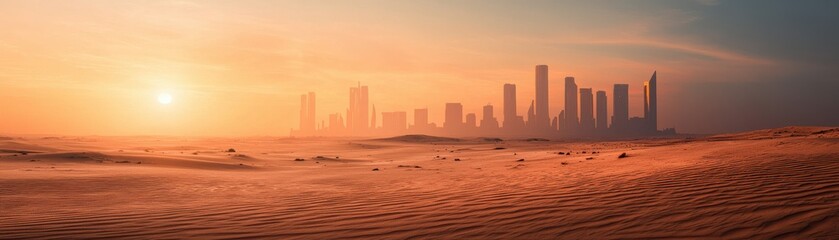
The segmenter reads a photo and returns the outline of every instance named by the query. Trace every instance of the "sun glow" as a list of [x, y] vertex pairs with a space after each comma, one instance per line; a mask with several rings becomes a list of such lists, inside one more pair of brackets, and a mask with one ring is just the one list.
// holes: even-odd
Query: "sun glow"
[[158, 102], [161, 104], [167, 105], [171, 103], [173, 99], [171, 95], [167, 93], [160, 93], [157, 97]]

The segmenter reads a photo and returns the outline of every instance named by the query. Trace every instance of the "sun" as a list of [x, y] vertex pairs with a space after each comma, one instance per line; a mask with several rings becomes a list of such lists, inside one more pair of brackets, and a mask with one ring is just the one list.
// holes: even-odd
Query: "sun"
[[158, 102], [161, 104], [167, 105], [171, 103], [173, 99], [171, 94], [166, 93], [160, 93], [157, 97]]

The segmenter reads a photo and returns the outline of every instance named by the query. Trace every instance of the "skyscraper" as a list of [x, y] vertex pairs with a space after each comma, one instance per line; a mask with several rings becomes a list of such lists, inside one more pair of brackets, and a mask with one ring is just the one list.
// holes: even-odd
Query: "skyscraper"
[[608, 127], [608, 121], [607, 117], [608, 113], [607, 108], [607, 97], [605, 91], [596, 91], [596, 129], [600, 132], [604, 132]]
[[613, 110], [612, 128], [618, 131], [624, 131], [628, 127], [629, 115], [629, 96], [628, 92], [629, 84], [615, 84], [613, 94], [613, 104], [614, 112]]
[[477, 127], [476, 114], [474, 113], [470, 113], [466, 115], [466, 121], [465, 123], [467, 128], [473, 128]]
[[644, 118], [646, 122], [646, 131], [651, 132], [657, 131], [657, 109], [656, 78], [657, 73], [655, 70], [653, 74], [649, 81], [644, 83]]
[[565, 80], [565, 124], [564, 128], [566, 133], [576, 133], [579, 123], [578, 113], [577, 88], [574, 77], [566, 77]]
[[312, 132], [314, 132], [315, 129], [317, 124], [316, 121], [315, 99], [315, 94], [314, 92], [310, 92], [308, 93], [307, 112], [308, 130]]
[[504, 84], [504, 103], [503, 107], [504, 115], [503, 114], [504, 122], [504, 127], [510, 127], [516, 124], [512, 124], [515, 120], [517, 115], [516, 104], [516, 84]]
[[593, 104], [593, 96], [591, 88], [579, 88], [580, 96], [580, 120], [581, 131], [580, 133], [588, 135], [593, 133], [595, 126]]
[[539, 125], [537, 125], [536, 117], [535, 113], [535, 109], [534, 104], [535, 106], [535, 101], [532, 100], [529, 108], [528, 109], [528, 117], [526, 125], [530, 128], [534, 128]]
[[460, 129], [463, 124], [463, 109], [461, 103], [446, 103], [445, 121], [443, 127], [446, 129], [451, 130]]
[[398, 112], [382, 112], [382, 129], [385, 133], [390, 134], [398, 134], [404, 132], [407, 128], [406, 117], [406, 113], [397, 111]]
[[549, 94], [548, 71], [548, 65], [537, 65], [535, 68], [535, 74], [536, 98], [535, 113], [536, 119], [535, 123], [538, 128], [544, 128], [548, 127], [550, 123], [549, 106]]
[[354, 134], [364, 134], [367, 128], [369, 123], [368, 118], [368, 90], [367, 86], [361, 86], [359, 82], [358, 87], [350, 87], [350, 112], [348, 115], [348, 126]]
[[301, 95], [300, 120], [299, 129], [299, 130], [304, 131], [307, 129], [308, 121], [307, 122], [308, 117], [307, 110], [308, 112], [307, 103], [307, 96], [308, 95], [305, 94]]
[[358, 109], [359, 113], [359, 126], [362, 131], [367, 130], [369, 122], [369, 114], [368, 109], [369, 111], [368, 94], [368, 86], [361, 86], [359, 81], [358, 85], [359, 91]]
[[417, 129], [426, 129], [428, 126], [428, 109], [426, 108], [424, 109], [415, 109], [414, 112], [414, 127]]
[[376, 129], [377, 126], [376, 111], [375, 105], [373, 105], [372, 108], [372, 116], [370, 128], [372, 129]]
[[488, 104], [483, 107], [483, 117], [480, 124], [480, 127], [485, 130], [493, 130], [498, 128], [498, 122], [494, 116], [493, 110], [493, 106]]

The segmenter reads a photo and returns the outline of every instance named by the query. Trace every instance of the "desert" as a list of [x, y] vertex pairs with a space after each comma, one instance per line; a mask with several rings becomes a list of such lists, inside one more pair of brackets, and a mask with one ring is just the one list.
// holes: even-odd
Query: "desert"
[[0, 239], [132, 238], [143, 239], [183, 238], [370, 239], [627, 239], [677, 238], [760, 239], [836, 239], [839, 235], [839, 127], [788, 127], [724, 135], [600, 141], [584, 140], [529, 141], [525, 139], [457, 138], [410, 136], [377, 139], [257, 137], [244, 138], [128, 137], [7, 136], [0, 139]]

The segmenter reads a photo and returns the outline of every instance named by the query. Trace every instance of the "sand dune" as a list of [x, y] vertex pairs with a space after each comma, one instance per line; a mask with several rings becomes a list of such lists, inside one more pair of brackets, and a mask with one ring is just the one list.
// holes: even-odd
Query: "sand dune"
[[[799, 239], [839, 239], [839, 138], [834, 127], [792, 127], [689, 139], [667, 139], [597, 142], [574, 142], [510, 140], [499, 141], [428, 141], [429, 137], [382, 140], [332, 139], [257, 139], [100, 138], [82, 142], [65, 139], [0, 139], [0, 149], [14, 150], [0, 153], [0, 238], [238, 238], [261, 237], [289, 239], [354, 238], [371, 239], [556, 239], [693, 238], [748, 239], [780, 238]], [[24, 147], [41, 151], [24, 155], [16, 151]], [[235, 147], [236, 153], [224, 152]], [[618, 159], [623, 152], [629, 157]]]

